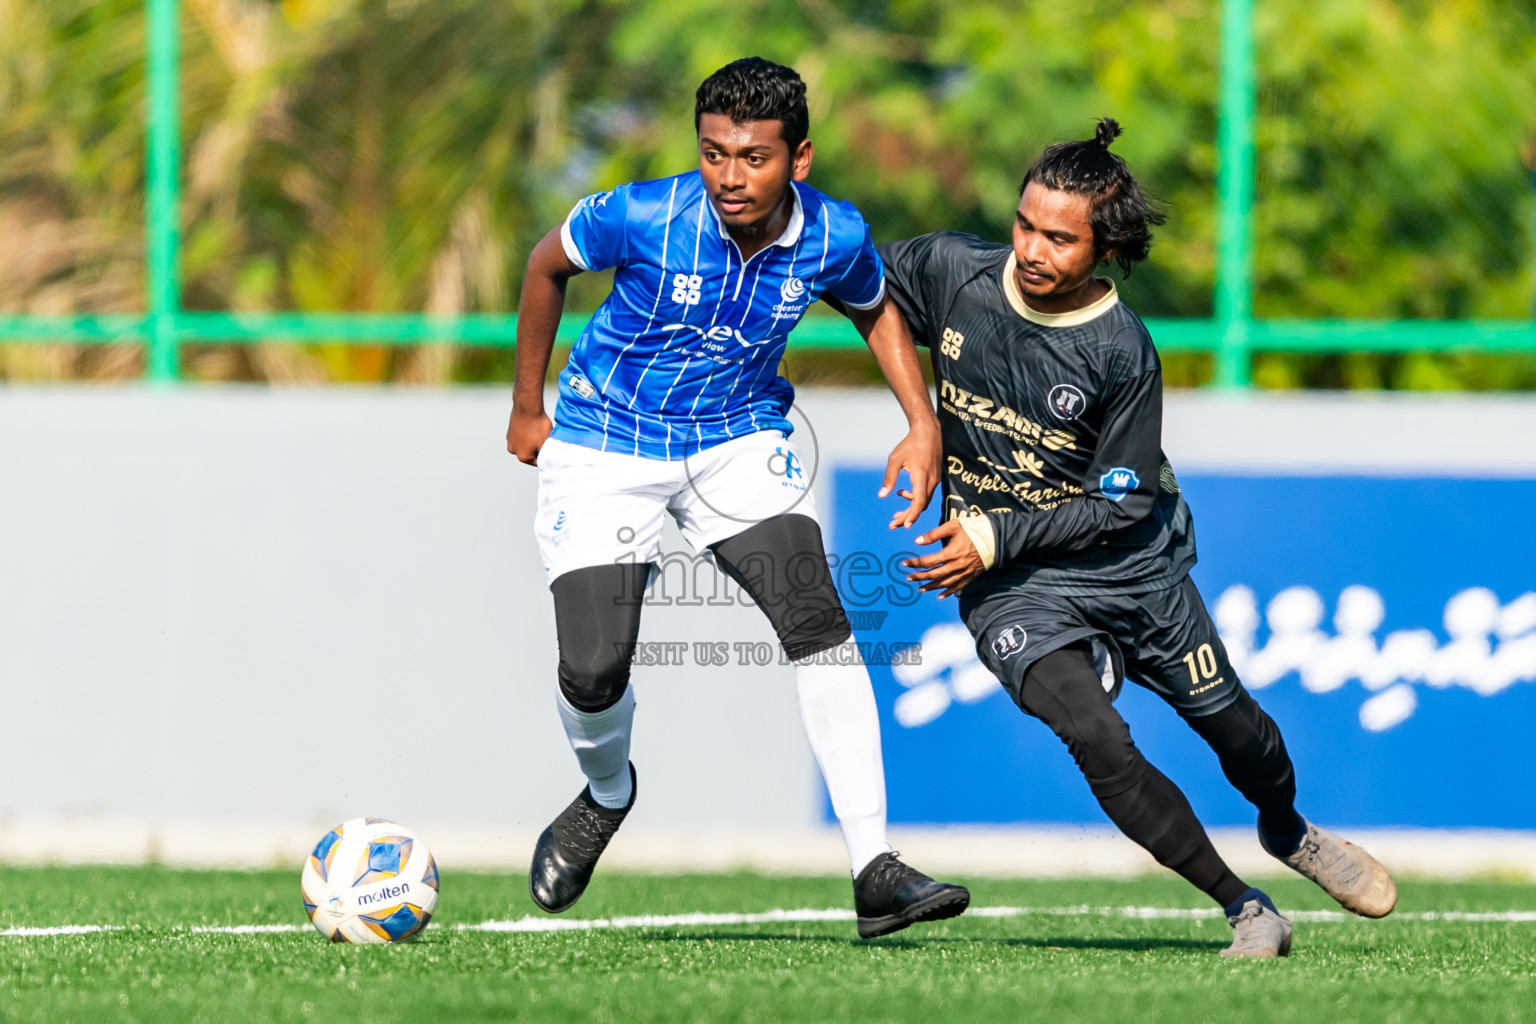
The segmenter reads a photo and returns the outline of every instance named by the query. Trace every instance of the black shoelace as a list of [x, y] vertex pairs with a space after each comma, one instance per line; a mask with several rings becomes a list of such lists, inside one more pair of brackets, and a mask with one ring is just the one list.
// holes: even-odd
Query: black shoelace
[[893, 851], [888, 857], [881, 858], [865, 883], [870, 894], [882, 897], [887, 896], [908, 879], [922, 877], [920, 873], [897, 859], [899, 855]]

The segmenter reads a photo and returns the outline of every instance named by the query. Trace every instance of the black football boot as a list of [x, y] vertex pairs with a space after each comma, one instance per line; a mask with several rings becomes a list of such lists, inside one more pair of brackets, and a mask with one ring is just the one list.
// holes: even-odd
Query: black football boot
[[544, 831], [536, 844], [530, 874], [529, 885], [532, 898], [545, 911], [559, 914], [575, 904], [586, 889], [601, 855], [632, 808], [637, 791], [635, 768], [630, 763], [633, 791], [628, 805], [618, 809], [607, 808], [594, 801], [589, 785]]
[[938, 882], [899, 860], [895, 852], [881, 854], [865, 868], [854, 881], [855, 904], [860, 938], [872, 938], [901, 930], [916, 922], [946, 919], [960, 915], [968, 908], [970, 894], [964, 886]]

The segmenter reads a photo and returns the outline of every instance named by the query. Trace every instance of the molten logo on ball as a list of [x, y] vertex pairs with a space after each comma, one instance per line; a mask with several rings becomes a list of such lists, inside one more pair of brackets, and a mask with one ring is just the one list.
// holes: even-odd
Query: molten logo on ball
[[436, 908], [439, 884], [435, 860], [419, 837], [401, 824], [380, 818], [356, 818], [326, 832], [305, 862], [300, 885], [306, 913], [318, 931], [332, 941], [359, 943], [398, 942], [408, 940], [425, 928]]

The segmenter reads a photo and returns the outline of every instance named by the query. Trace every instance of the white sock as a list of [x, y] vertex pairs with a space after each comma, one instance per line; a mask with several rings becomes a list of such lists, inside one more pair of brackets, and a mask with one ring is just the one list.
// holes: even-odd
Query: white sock
[[[796, 662], [796, 678], [803, 725], [826, 785], [847, 846], [852, 873], [855, 877], [876, 857], [892, 849], [886, 837], [886, 802], [878, 714], [869, 673], [856, 649], [849, 640], [851, 654], [839, 660], [850, 660], [850, 664], [818, 664], [814, 658]], [[841, 647], [826, 654], [840, 654]]]
[[635, 702], [632, 687], [627, 686], [618, 702], [605, 710], [594, 713], [582, 711], [573, 705], [557, 690], [559, 714], [582, 771], [587, 777], [594, 800], [602, 806], [616, 809], [628, 806], [633, 790], [629, 764], [630, 743]]

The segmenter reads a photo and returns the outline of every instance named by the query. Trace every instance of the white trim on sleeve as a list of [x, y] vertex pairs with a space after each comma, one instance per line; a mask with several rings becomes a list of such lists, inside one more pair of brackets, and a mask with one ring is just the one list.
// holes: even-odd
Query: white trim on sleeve
[[882, 274], [879, 288], [874, 298], [868, 302], [863, 304], [854, 303], [843, 299], [844, 304], [854, 309], [862, 311], [866, 311], [878, 306], [885, 296], [886, 292], [886, 283]]
[[576, 244], [570, 228], [570, 222], [579, 206], [568, 215], [561, 227], [561, 242], [565, 253], [570, 260], [585, 271], [591, 271], [591, 267], [585, 259]]

